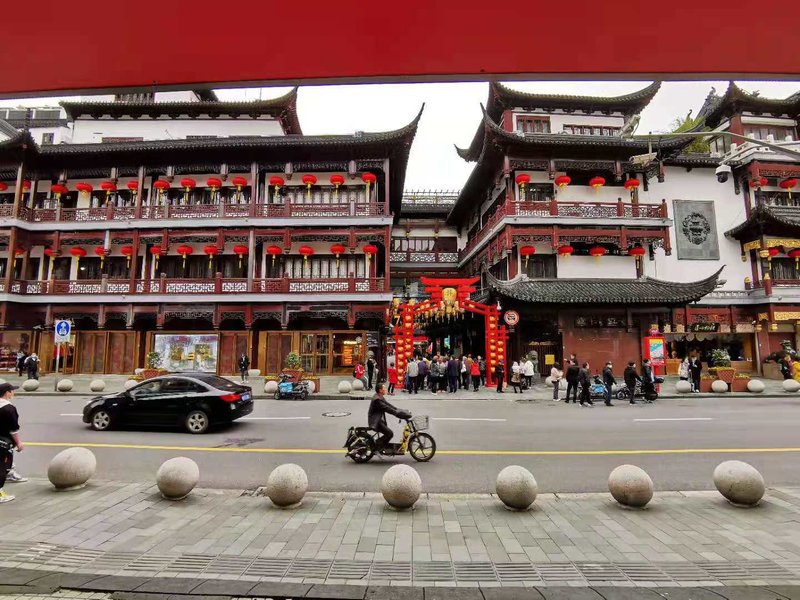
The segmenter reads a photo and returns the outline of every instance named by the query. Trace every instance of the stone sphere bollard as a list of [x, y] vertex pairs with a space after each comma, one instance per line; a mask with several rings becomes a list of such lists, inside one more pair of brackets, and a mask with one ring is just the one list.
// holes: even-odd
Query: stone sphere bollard
[[717, 379], [712, 382], [711, 386], [712, 392], [717, 393], [726, 393], [728, 390], [728, 384], [721, 380]]
[[128, 390], [139, 384], [140, 382], [136, 380], [130, 379], [129, 379], [125, 381], [124, 386], [124, 390]]
[[307, 379], [307, 384], [309, 393], [312, 394], [316, 391], [316, 385], [314, 381], [308, 380]]
[[654, 489], [652, 480], [644, 470], [636, 466], [627, 464], [616, 467], [610, 474], [608, 482], [609, 491], [614, 499], [619, 503], [625, 506], [637, 508], [644, 508], [652, 498]]
[[268, 496], [275, 505], [282, 508], [292, 508], [300, 505], [304, 496], [308, 489], [308, 478], [303, 468], [296, 464], [288, 463], [276, 467], [269, 475], [266, 487], [266, 492]]
[[361, 391], [365, 389], [364, 383], [362, 380], [358, 379], [354, 379], [351, 384], [353, 392], [354, 391]]
[[788, 393], [795, 393], [800, 391], [800, 383], [796, 380], [792, 379], [788, 379], [783, 381], [782, 385], [784, 390]]
[[752, 393], [763, 393], [765, 390], [765, 384], [760, 380], [752, 379], [748, 382], [747, 387], [748, 391]]
[[96, 469], [96, 459], [94, 454], [88, 449], [81, 447], [71, 447], [60, 452], [50, 461], [47, 472], [48, 478], [58, 491], [64, 491], [82, 488], [94, 474]]
[[73, 381], [69, 379], [63, 379], [58, 382], [57, 387], [58, 392], [69, 392], [73, 389], [74, 385]]
[[338, 392], [341, 394], [348, 394], [352, 391], [352, 387], [349, 381], [343, 380], [338, 385]]
[[161, 494], [165, 499], [174, 500], [180, 500], [188, 496], [198, 483], [200, 474], [198, 465], [192, 459], [185, 457], [177, 457], [165, 461], [159, 468], [156, 475], [156, 482]]
[[527, 510], [537, 498], [538, 486], [533, 474], [522, 466], [512, 465], [501, 470], [496, 481], [496, 494], [506, 507], [517, 510]]
[[278, 382], [274, 380], [270, 380], [265, 382], [264, 392], [267, 394], [273, 394], [278, 391]]
[[381, 483], [381, 493], [388, 504], [394, 508], [399, 509], [404, 509], [411, 508], [419, 498], [422, 490], [422, 482], [420, 477], [415, 469], [407, 465], [400, 464], [390, 467], [383, 476]]
[[24, 381], [21, 388], [25, 391], [30, 392], [38, 390], [40, 384], [39, 380], [33, 379], [29, 379]]
[[104, 381], [99, 379], [95, 379], [90, 382], [90, 391], [95, 392], [100, 392], [104, 391], [106, 385]]
[[734, 460], [720, 463], [714, 471], [713, 478], [715, 486], [722, 496], [734, 505], [745, 506], [754, 506], [760, 501], [765, 492], [765, 485], [763, 477], [757, 469], [745, 462]]
[[692, 387], [691, 383], [687, 380], [680, 380], [676, 382], [675, 387], [677, 393], [683, 394], [692, 393]]
[[251, 377], [257, 377], [261, 376], [261, 370], [259, 369], [249, 369], [248, 372], [248, 376]]

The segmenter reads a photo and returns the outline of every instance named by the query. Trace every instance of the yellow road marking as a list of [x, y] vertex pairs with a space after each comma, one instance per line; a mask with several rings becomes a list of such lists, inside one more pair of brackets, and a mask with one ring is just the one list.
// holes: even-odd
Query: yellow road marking
[[[614, 455], [656, 455], [679, 454], [719, 454], [742, 453], [791, 453], [800, 452], [800, 448], [696, 448], [674, 449], [589, 450], [439, 450], [436, 454], [447, 455], [474, 456], [591, 456]], [[208, 447], [170, 445], [141, 445], [133, 444], [45, 442], [25, 442], [25, 446], [40, 447], [65, 447], [80, 446], [90, 448], [126, 449], [147, 450], [161, 450], [194, 452], [273, 453], [304, 454], [345, 454], [345, 449], [272, 448]]]

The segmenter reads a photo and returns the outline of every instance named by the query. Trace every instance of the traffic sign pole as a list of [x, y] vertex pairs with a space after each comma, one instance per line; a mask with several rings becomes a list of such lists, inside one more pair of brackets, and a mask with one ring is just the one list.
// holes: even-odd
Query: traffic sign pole
[[61, 343], [56, 343], [55, 371], [54, 386], [54, 391], [57, 391], [58, 381], [58, 373], [59, 369], [60, 353]]

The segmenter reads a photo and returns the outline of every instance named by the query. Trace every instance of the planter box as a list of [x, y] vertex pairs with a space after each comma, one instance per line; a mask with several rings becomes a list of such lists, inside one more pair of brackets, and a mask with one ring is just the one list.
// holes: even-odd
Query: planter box
[[712, 392], [711, 385], [712, 384], [714, 380], [712, 379], [701, 379], [700, 382], [700, 392], [707, 393], [708, 393]]
[[731, 367], [715, 367], [709, 369], [709, 374], [715, 376], [726, 383], [730, 384], [733, 380], [737, 371]]
[[780, 368], [778, 364], [774, 362], [763, 363], [763, 374], [764, 378], [774, 380], [783, 380], [783, 377], [780, 372]]
[[730, 392], [747, 392], [747, 386], [750, 380], [751, 379], [739, 378], [734, 378], [730, 385]]
[[147, 379], [167, 374], [169, 372], [164, 369], [144, 369], [141, 375], [143, 379]]
[[280, 373], [290, 375], [294, 378], [293, 381], [298, 382], [303, 379], [303, 373], [304, 373], [303, 369], [294, 369], [284, 368]]

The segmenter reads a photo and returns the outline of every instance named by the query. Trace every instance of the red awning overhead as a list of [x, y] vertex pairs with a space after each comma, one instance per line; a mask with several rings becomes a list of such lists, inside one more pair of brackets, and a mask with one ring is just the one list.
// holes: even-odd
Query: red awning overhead
[[563, 1], [409, 0], [382, 2], [311, 0], [287, 1], [243, 0], [235, 3], [138, 0], [134, 3], [84, 0], [69, 3], [53, 0], [41, 0], [33, 5], [22, 2], [7, 3], [4, 12], [3, 50], [0, 54], [0, 96], [127, 88], [227, 86], [237, 82], [261, 83], [479, 79], [565, 76], [599, 79], [611, 75], [646, 78], [793, 76], [800, 72], [800, 53], [793, 47], [800, 10], [797, 0], [765, 0], [757, 4], [724, 0], [674, 0], [664, 3], [635, 0], [571, 0]]

